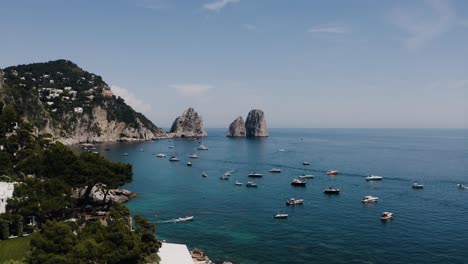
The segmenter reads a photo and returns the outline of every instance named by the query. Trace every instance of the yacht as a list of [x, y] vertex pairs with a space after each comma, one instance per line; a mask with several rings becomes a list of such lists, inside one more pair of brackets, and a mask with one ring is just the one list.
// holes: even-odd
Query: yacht
[[364, 203], [373, 203], [377, 202], [379, 198], [377, 197], [372, 196], [368, 195], [370, 196], [364, 196], [364, 197], [361, 201]]
[[280, 173], [283, 171], [281, 169], [277, 168], [273, 168], [269, 171], [272, 173]]
[[314, 175], [303, 174], [299, 176], [299, 179], [313, 179], [314, 177]]
[[177, 222], [180, 222], [193, 221], [193, 218], [195, 217], [191, 216], [184, 216], [186, 217], [181, 217], [177, 219]]
[[161, 158], [165, 158], [166, 156], [166, 155], [162, 153], [158, 153], [156, 156], [156, 157]]
[[291, 185], [296, 186], [304, 186], [305, 188], [306, 184], [306, 181], [298, 179], [293, 179], [293, 182], [292, 180]]
[[384, 220], [388, 220], [392, 219], [393, 215], [393, 213], [391, 212], [383, 212], [380, 217], [380, 219], [386, 221]]
[[273, 216], [275, 217], [273, 218], [278, 219], [284, 219], [288, 218], [288, 214], [281, 214], [279, 213]]
[[328, 170], [326, 174], [329, 175], [337, 175], [338, 173], [338, 171], [330, 170], [329, 171]]
[[237, 186], [242, 186], [242, 183], [238, 181], [236, 181], [235, 184]]
[[207, 148], [203, 143], [203, 136], [201, 142], [201, 143], [198, 148], [198, 150], [208, 150], [208, 146]]
[[303, 161], [303, 165], [310, 165], [310, 162], [306, 161]]
[[372, 181], [381, 180], [384, 178], [381, 176], [373, 175], [369, 175], [371, 176], [367, 176], [366, 179], [365, 177], [366, 181]]
[[325, 191], [322, 191], [326, 194], [339, 194], [340, 190], [341, 189], [331, 188], [333, 187], [329, 187], [323, 190]]
[[259, 178], [263, 176], [263, 174], [253, 172], [249, 174], [248, 173], [248, 177], [257, 178]]
[[246, 187], [258, 187], [256, 183], [252, 182], [247, 182]]
[[228, 176], [228, 177], [232, 175], [230, 171], [226, 172], [222, 175], [227, 176]]
[[415, 189], [423, 189], [424, 187], [424, 185], [420, 183], [413, 183], [412, 188]]
[[198, 157], [199, 156], [195, 153], [192, 153], [189, 157], [193, 159], [197, 159]]
[[229, 180], [229, 177], [225, 176], [221, 176], [220, 179], [221, 180]]
[[185, 164], [188, 166], [192, 166], [192, 163], [190, 161]]
[[203, 177], [208, 177], [208, 174], [205, 172], [204, 172], [200, 175]]
[[169, 160], [169, 161], [174, 162], [180, 161], [176, 156], [172, 156]]
[[286, 205], [290, 206], [289, 205], [295, 206], [293, 205], [299, 205], [303, 204], [303, 201], [305, 200], [301, 199], [290, 198], [287, 202], [286, 200]]

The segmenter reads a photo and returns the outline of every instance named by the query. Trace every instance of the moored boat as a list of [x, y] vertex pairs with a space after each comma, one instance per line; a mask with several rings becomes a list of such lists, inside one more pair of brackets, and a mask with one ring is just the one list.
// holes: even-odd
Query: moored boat
[[384, 178], [381, 176], [373, 175], [369, 175], [371, 176], [367, 176], [366, 179], [365, 177], [366, 181], [376, 181], [381, 180]]
[[156, 156], [156, 157], [161, 158], [165, 158], [166, 156], [166, 155], [162, 153], [158, 153]]
[[383, 212], [380, 217], [380, 219], [386, 221], [384, 220], [388, 220], [392, 219], [393, 215], [393, 213], [391, 212]]
[[208, 174], [205, 172], [204, 172], [200, 175], [203, 177], [208, 177]]
[[340, 190], [340, 189], [329, 187], [323, 190], [325, 191], [322, 191], [326, 194], [339, 194]]
[[278, 219], [284, 219], [288, 218], [288, 214], [281, 214], [279, 213], [273, 216], [275, 217], [273, 218]]
[[128, 153], [123, 153], [123, 156], [128, 156]]
[[277, 168], [273, 168], [269, 171], [272, 173], [280, 173], [283, 171], [281, 169]]
[[169, 161], [174, 162], [180, 161], [176, 156], [172, 156], [169, 160]]
[[246, 187], [254, 187], [254, 188], [258, 187], [256, 183], [252, 182], [247, 182]]
[[424, 187], [424, 185], [420, 183], [413, 183], [412, 186], [413, 189], [423, 189]]
[[305, 200], [301, 199], [290, 198], [287, 202], [286, 200], [286, 205], [290, 206], [290, 205], [294, 206], [295, 205], [299, 205], [303, 204], [303, 201]]
[[303, 174], [299, 176], [299, 179], [313, 179], [314, 177], [314, 175]]
[[305, 187], [306, 185], [306, 181], [304, 180], [297, 179], [293, 179], [293, 182], [292, 180], [291, 185], [296, 186], [301, 186]]
[[188, 166], [192, 166], [192, 163], [190, 161], [185, 164]]
[[198, 157], [198, 155], [194, 153], [192, 153], [189, 157], [193, 159], [197, 159]]
[[223, 180], [229, 180], [229, 177], [227, 176], [221, 176], [220, 179]]
[[235, 184], [237, 186], [242, 186], [242, 182], [236, 181]]
[[263, 174], [253, 172], [249, 174], [248, 173], [248, 177], [257, 178], [263, 177]]
[[337, 175], [338, 173], [338, 171], [330, 170], [329, 170], [325, 173], [328, 175]]
[[303, 165], [310, 165], [310, 162], [306, 161], [303, 161]]
[[368, 195], [369, 196], [364, 196], [364, 197], [361, 201], [361, 202], [366, 203], [373, 203], [377, 202], [379, 198], [377, 197], [372, 196]]

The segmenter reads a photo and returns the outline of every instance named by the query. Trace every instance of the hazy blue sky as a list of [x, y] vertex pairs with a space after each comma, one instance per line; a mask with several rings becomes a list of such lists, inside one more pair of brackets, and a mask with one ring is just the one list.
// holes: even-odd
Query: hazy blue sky
[[268, 126], [276, 127], [468, 127], [468, 1], [384, 1], [241, 0], [86, 0], [81, 1], [47, 0], [0, 0], [0, 67], [59, 59], [69, 59], [88, 71], [98, 74], [133, 106], [144, 113], [159, 126], [167, 127], [185, 109], [192, 105], [202, 115], [207, 127], [226, 127], [238, 115], [246, 116], [250, 109], [259, 108], [266, 111]]

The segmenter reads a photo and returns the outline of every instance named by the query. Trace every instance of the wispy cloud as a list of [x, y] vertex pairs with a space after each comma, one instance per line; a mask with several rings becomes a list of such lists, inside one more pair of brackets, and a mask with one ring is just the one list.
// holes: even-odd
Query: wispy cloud
[[114, 95], [118, 96], [124, 99], [127, 104], [129, 105], [138, 112], [144, 113], [146, 114], [150, 112], [151, 110], [151, 105], [138, 98], [131, 92], [128, 89], [124, 88], [114, 85], [111, 86], [111, 91], [112, 91]]
[[[394, 10], [391, 15], [391, 22], [407, 33], [406, 46], [411, 49], [419, 47], [426, 43], [438, 38], [444, 34], [452, 30], [454, 27], [466, 25], [466, 22], [458, 17], [450, 4], [450, 1], [442, 0], [425, 0], [422, 7], [411, 9], [407, 7], [401, 7]], [[422, 8], [425, 11], [421, 12]]]
[[170, 87], [175, 89], [179, 95], [184, 96], [193, 96], [200, 95], [205, 93], [209, 90], [213, 88], [213, 86], [208, 84], [173, 84], [168, 87]]
[[248, 30], [252, 30], [252, 31], [257, 29], [257, 26], [251, 24], [245, 23], [246, 24], [242, 24], [242, 28], [243, 27]]
[[235, 4], [240, 2], [240, 0], [218, 0], [213, 2], [204, 4], [203, 7], [203, 8], [208, 10], [211, 11], [219, 11], [225, 7], [230, 4]]
[[331, 25], [327, 24], [329, 25], [319, 25], [309, 28], [308, 32], [311, 33], [318, 33], [337, 34], [343, 34], [350, 33], [349, 29], [346, 28], [342, 26], [335, 25]]

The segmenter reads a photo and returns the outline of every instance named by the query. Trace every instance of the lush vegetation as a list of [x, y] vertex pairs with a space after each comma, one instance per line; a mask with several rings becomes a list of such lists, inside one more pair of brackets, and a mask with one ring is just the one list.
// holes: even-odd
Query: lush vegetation
[[10, 260], [23, 260], [25, 259], [30, 248], [30, 244], [31, 236], [21, 237], [4, 240], [0, 241], [0, 263], [4, 263]]
[[[10, 235], [22, 236], [26, 233], [31, 233], [30, 254], [25, 260], [29, 263], [145, 263], [158, 261], [157, 251], [161, 245], [155, 236], [156, 227], [140, 216], [135, 216], [133, 225], [130, 220], [130, 212], [125, 206], [113, 203], [104, 197], [103, 202], [90, 201], [89, 196], [93, 187], [103, 183], [107, 195], [109, 189], [116, 188], [132, 181], [133, 175], [131, 164], [111, 162], [98, 154], [85, 152], [78, 153], [58, 142], [52, 142], [49, 135], [34, 136], [32, 126], [23, 122], [12, 106], [3, 104], [0, 113], [0, 120], [4, 121], [0, 129], [0, 144], [3, 148], [0, 152], [0, 180], [16, 181], [13, 198], [8, 199], [7, 213], [0, 215], [0, 249], [9, 245], [6, 241]], [[18, 252], [18, 256], [24, 256], [24, 246]], [[8, 258], [17, 259], [16, 255]]]

